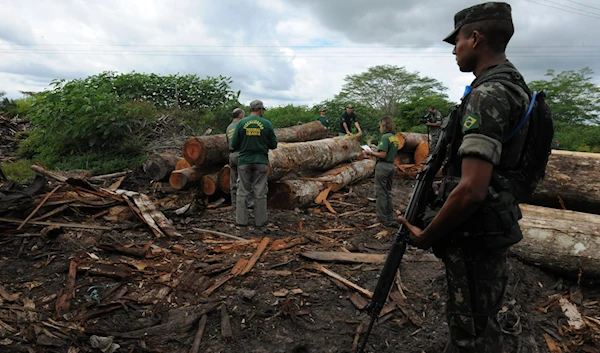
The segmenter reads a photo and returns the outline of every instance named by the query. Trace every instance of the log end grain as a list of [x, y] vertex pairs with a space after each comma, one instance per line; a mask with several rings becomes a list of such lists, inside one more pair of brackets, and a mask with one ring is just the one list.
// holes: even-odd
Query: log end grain
[[198, 138], [193, 137], [185, 141], [184, 145], [182, 149], [183, 154], [184, 158], [188, 161], [190, 165], [196, 165], [198, 166], [203, 164], [205, 156], [204, 145]]
[[293, 193], [289, 185], [282, 183], [270, 183], [269, 186], [268, 197], [267, 199], [268, 207], [274, 209], [290, 209], [294, 207]]
[[180, 172], [176, 171], [172, 172], [169, 178], [169, 184], [174, 188], [179, 190], [184, 188], [188, 183], [188, 179], [186, 175]]
[[230, 178], [230, 173], [231, 173], [229, 165], [226, 165], [219, 171], [218, 176], [218, 182], [217, 182], [220, 189], [225, 193], [229, 194], [230, 192], [231, 187]]
[[216, 177], [213, 175], [206, 175], [201, 178], [201, 187], [205, 195], [213, 195], [217, 190], [217, 184], [215, 181]]
[[185, 169], [191, 167], [190, 163], [184, 158], [180, 158], [177, 162], [175, 168], [175, 170], [180, 170]]

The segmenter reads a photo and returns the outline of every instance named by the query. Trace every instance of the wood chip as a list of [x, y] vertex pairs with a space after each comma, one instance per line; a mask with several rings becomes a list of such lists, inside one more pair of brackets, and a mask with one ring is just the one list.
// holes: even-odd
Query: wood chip
[[314, 262], [315, 265], [318, 270], [335, 279], [341, 282], [345, 285], [357, 291], [362, 294], [368, 298], [372, 298], [373, 294], [373, 293], [359, 286], [344, 278], [338, 274], [324, 267], [318, 263]]
[[20, 296], [22, 294], [21, 292], [12, 294], [10, 294], [6, 291], [4, 287], [0, 285], [0, 296], [5, 300], [8, 302], [13, 302], [17, 300]]
[[266, 248], [270, 241], [270, 237], [265, 237], [261, 242], [257, 248], [257, 249], [253, 255], [252, 255], [243, 271], [239, 275], [244, 275], [248, 273], [254, 266]]
[[231, 340], [233, 336], [230, 320], [227, 310], [226, 306], [225, 305], [221, 305], [220, 314], [221, 312], [221, 335], [224, 340], [227, 341]]
[[358, 310], [362, 310], [368, 305], [368, 301], [358, 293], [354, 292], [349, 298], [349, 299], [352, 303]]
[[586, 326], [582, 316], [576, 306], [565, 298], [561, 298], [559, 301], [561, 308], [567, 319], [569, 326], [577, 330], [584, 328]]

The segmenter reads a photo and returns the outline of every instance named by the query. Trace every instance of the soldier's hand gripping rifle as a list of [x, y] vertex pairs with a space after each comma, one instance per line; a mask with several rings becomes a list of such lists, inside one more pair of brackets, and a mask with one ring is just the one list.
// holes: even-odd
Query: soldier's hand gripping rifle
[[[408, 243], [410, 242], [409, 235], [409, 231], [402, 223], [397, 232], [394, 240], [388, 254], [370, 303], [365, 309], [371, 315], [371, 320], [362, 342], [357, 353], [362, 353], [366, 345], [369, 336], [374, 324], [378, 317], [386, 301]], [[417, 182], [415, 186], [404, 216], [410, 224], [415, 224], [425, 210], [429, 196], [432, 191], [432, 186], [435, 176], [442, 166], [446, 156], [446, 141], [445, 135], [443, 132], [434, 150], [426, 162], [426, 166], [417, 174]]]

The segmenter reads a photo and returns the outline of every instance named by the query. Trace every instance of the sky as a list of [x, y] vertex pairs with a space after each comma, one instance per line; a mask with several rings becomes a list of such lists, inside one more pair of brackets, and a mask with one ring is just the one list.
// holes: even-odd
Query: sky
[[[444, 1], [440, 0], [185, 0], [172, 1], [160, 0], [0, 0], [3, 16], [0, 26], [0, 89], [13, 98], [21, 97], [20, 91], [41, 91], [48, 88], [52, 80], [82, 78], [105, 71], [153, 73], [158, 74], [195, 74], [201, 77], [222, 75], [232, 78], [234, 90], [241, 90], [240, 102], [247, 104], [254, 99], [262, 99], [267, 106], [316, 104], [339, 93], [347, 75], [359, 74], [376, 65], [393, 65], [437, 79], [445, 85], [450, 99], [457, 102], [473, 74], [459, 72], [452, 51], [453, 47], [441, 40], [453, 30], [453, 17], [456, 12], [480, 2], [463, 0]], [[542, 79], [548, 70], [578, 70], [589, 66], [594, 72], [594, 81], [600, 84], [600, 0], [516, 0], [511, 2], [515, 32], [506, 54], [528, 81]]]

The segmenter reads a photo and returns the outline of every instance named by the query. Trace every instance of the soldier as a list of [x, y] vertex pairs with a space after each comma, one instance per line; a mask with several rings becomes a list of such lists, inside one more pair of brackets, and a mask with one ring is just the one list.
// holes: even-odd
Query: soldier
[[[230, 154], [229, 155], [230, 179], [230, 187], [231, 203], [235, 215], [236, 205], [237, 185], [239, 181], [238, 174], [238, 165], [237, 161], [239, 156], [239, 152], [234, 150], [232, 146], [232, 138], [237, 124], [240, 120], [244, 118], [245, 114], [244, 110], [239, 108], [233, 109], [232, 115], [233, 119], [226, 129], [226, 138], [228, 142]], [[247, 198], [248, 203], [247, 207], [253, 207], [252, 194], [250, 193]]]
[[438, 111], [437, 111], [435, 107], [430, 106], [428, 109], [428, 113], [426, 119], [426, 126], [428, 126], [429, 134], [430, 138], [429, 145], [429, 153], [430, 155], [437, 144], [437, 142], [441, 133], [441, 127], [443, 120], [442, 114]]
[[262, 101], [256, 99], [250, 103], [250, 116], [240, 120], [236, 126], [232, 139], [232, 149], [239, 151], [238, 164], [239, 183], [237, 192], [236, 225], [247, 226], [248, 222], [247, 207], [238, 207], [246, 204], [247, 196], [252, 193], [254, 198], [255, 226], [260, 227], [267, 223], [267, 198], [268, 186], [267, 182], [268, 162], [268, 150], [277, 148], [277, 140], [272, 123], [262, 117], [266, 109]]
[[392, 191], [395, 169], [394, 161], [397, 153], [399, 143], [394, 130], [394, 123], [390, 117], [383, 117], [380, 121], [379, 126], [382, 136], [376, 152], [370, 149], [366, 150], [367, 154], [377, 157], [377, 161], [375, 171], [376, 214], [380, 222], [387, 226], [396, 227], [398, 226], [392, 203]]
[[448, 161], [443, 171], [443, 179], [434, 208], [437, 212], [425, 220], [426, 226], [423, 230], [410, 224], [402, 217], [398, 218], [410, 229], [411, 244], [426, 249], [433, 246], [434, 253], [445, 262], [448, 288], [447, 318], [450, 332], [450, 340], [444, 352], [503, 353], [502, 332], [496, 315], [501, 307], [507, 283], [506, 249], [523, 238], [517, 221], [521, 216], [517, 201], [511, 187], [517, 181], [504, 176], [511, 172], [519, 172], [523, 166], [519, 161], [527, 136], [528, 121], [513, 139], [505, 139], [526, 115], [532, 94], [518, 71], [506, 58], [505, 49], [514, 32], [510, 4], [489, 1], [457, 12], [454, 18], [454, 31], [443, 40], [455, 46], [453, 52], [461, 72], [472, 72], [476, 77], [463, 98], [462, 102], [450, 116], [443, 141], [448, 145]]
[[356, 114], [354, 112], [354, 107], [351, 103], [346, 106], [345, 112], [342, 115], [340, 119], [340, 128], [337, 136], [343, 136], [349, 134], [351, 134], [352, 124], [357, 128], [358, 134], [362, 134], [362, 131], [360, 125], [357, 120]]

